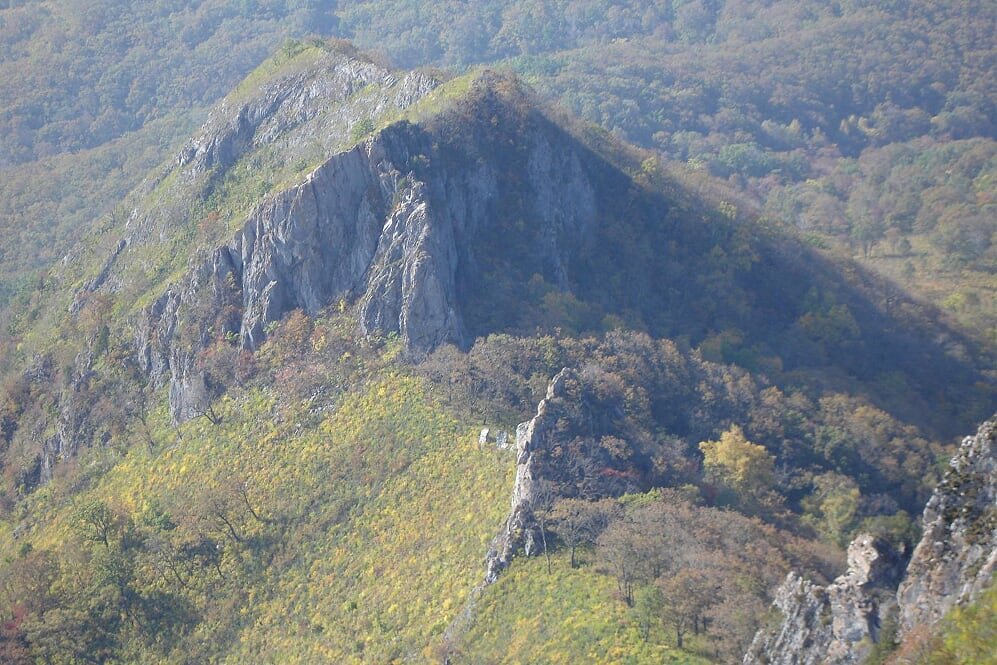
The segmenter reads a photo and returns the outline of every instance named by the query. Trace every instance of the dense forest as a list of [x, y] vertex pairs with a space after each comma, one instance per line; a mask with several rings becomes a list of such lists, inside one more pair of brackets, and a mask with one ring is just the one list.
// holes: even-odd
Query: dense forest
[[[0, 0], [0, 499], [0, 661], [13, 663], [196, 662], [739, 662], [758, 631], [778, 621], [773, 592], [792, 570], [824, 585], [843, 572], [849, 541], [873, 533], [904, 559], [920, 539], [921, 510], [944, 475], [958, 437], [992, 414], [997, 403], [997, 111], [993, 3], [510, 0], [497, 3], [285, 0], [112, 1]], [[375, 180], [361, 187], [355, 217], [392, 240], [351, 285], [329, 296], [297, 273], [317, 244], [292, 223], [305, 191], [334, 190], [314, 208], [345, 199], [369, 156]], [[900, 637], [895, 608], [886, 607], [870, 663], [978, 663], [993, 653], [993, 588], [934, 625]], [[484, 584], [485, 564], [522, 489], [526, 452], [531, 496], [523, 546], [494, 583]], [[403, 324], [433, 319], [434, 309], [406, 290], [399, 314], [390, 300], [416, 283], [445, 290], [454, 281], [446, 315], [456, 333], [417, 347]], [[335, 236], [349, 250], [327, 274], [361, 262], [366, 226]], [[251, 258], [272, 237], [276, 256], [250, 284]], [[453, 244], [433, 232], [453, 224]]]

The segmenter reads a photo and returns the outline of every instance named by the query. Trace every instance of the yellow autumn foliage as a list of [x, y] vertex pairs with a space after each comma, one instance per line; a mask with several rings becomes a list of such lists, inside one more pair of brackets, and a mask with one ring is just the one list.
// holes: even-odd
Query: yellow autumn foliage
[[734, 425], [723, 433], [718, 441], [703, 441], [698, 446], [704, 456], [704, 470], [711, 479], [749, 497], [758, 497], [770, 490], [774, 482], [774, 459], [763, 446], [748, 441], [739, 425]]

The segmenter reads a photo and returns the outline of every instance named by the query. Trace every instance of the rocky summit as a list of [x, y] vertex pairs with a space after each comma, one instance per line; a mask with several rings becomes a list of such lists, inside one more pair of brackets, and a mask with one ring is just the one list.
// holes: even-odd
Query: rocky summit
[[[194, 321], [201, 329], [187, 334], [196, 344], [178, 345], [181, 319], [195, 308], [229, 312], [220, 325], [250, 350], [262, 344], [266, 327], [296, 308], [310, 314], [341, 301], [355, 303], [361, 333], [398, 334], [411, 354], [418, 357], [446, 342], [467, 343], [461, 276], [475, 273], [487, 248], [481, 240], [506, 192], [500, 163], [484, 158], [458, 168], [446, 167], [453, 158], [430, 133], [401, 121], [335, 155], [303, 176], [301, 182], [269, 196], [249, 213], [236, 234], [148, 306], [136, 337], [141, 363], [157, 384], [169, 378], [172, 412], [179, 422], [202, 414], [209, 391], [193, 360], [208, 337], [209, 321]], [[430, 78], [410, 75], [397, 80], [370, 65], [323, 61], [305, 74], [290, 76], [258, 98], [231, 111], [223, 105], [198, 138], [189, 143], [178, 158], [176, 170], [191, 183], [233, 166], [252, 146], [294, 146], [305, 126], [312, 133], [336, 132], [322, 123], [332, 99], [355, 105], [351, 96], [374, 79], [383, 84], [382, 98], [364, 112], [380, 117], [387, 106], [404, 110], [436, 85]], [[532, 270], [565, 284], [565, 259], [593, 223], [596, 212], [593, 174], [574, 139], [534, 123], [516, 138], [526, 176], [532, 184], [522, 204], [540, 240]], [[512, 100], [500, 94], [503, 78], [489, 75], [475, 81], [478, 99], [467, 112], [473, 116], [495, 111], [508, 117]], [[459, 146], [464, 156], [488, 155], [494, 138], [477, 133], [476, 142]], [[135, 225], [146, 230], [161, 213], [153, 211]], [[87, 283], [91, 292], [105, 283], [107, 277]]]

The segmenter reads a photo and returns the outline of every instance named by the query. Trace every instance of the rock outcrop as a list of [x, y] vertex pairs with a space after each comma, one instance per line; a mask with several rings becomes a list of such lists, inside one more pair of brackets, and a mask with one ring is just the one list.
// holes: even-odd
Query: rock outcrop
[[[264, 339], [266, 325], [298, 307], [311, 315], [340, 299], [358, 300], [362, 332], [398, 332], [413, 352], [422, 352], [444, 342], [461, 340], [461, 323], [456, 311], [454, 278], [456, 259], [452, 225], [440, 222], [430, 209], [421, 183], [407, 178], [395, 167], [384, 139], [369, 140], [333, 158], [309, 174], [302, 183], [271, 198], [255, 209], [236, 236], [150, 306], [137, 340], [143, 365], [155, 380], [171, 379], [171, 405], [175, 419], [182, 421], [202, 412], [208, 393], [195, 365], [196, 354], [207, 340], [202, 330], [211, 322], [183, 315], [197, 309], [213, 313], [230, 303], [236, 318], [222, 322], [228, 333], [237, 334], [244, 348], [255, 349]], [[181, 320], [194, 320], [195, 330], [187, 333], [188, 343], [181, 342]]]
[[863, 662], [879, 636], [881, 616], [892, 603], [892, 592], [901, 571], [900, 561], [887, 543], [870, 535], [861, 535], [848, 546], [848, 570], [826, 587], [816, 585], [791, 572], [776, 592], [774, 603], [783, 615], [783, 622], [777, 628], [759, 631], [744, 659], [744, 664], [793, 665], [810, 665], [855, 664]]
[[404, 176], [395, 165], [384, 140], [374, 139], [337, 156], [309, 175], [303, 183], [274, 197], [256, 210], [225, 251], [242, 293], [243, 315], [239, 331], [244, 347], [253, 348], [262, 341], [265, 325], [297, 307], [311, 314], [341, 297], [354, 298], [360, 293], [360, 325], [365, 332], [398, 331], [411, 349], [422, 351], [444, 342], [460, 340], [460, 323], [455, 311], [453, 279], [456, 263], [452, 226], [438, 219], [426, 201], [423, 184]]
[[923, 516], [923, 535], [913, 554], [905, 577], [898, 591], [901, 636], [920, 624], [932, 624], [944, 616], [953, 606], [970, 601], [993, 582], [997, 556], [997, 419], [992, 419], [982, 425], [975, 436], [966, 437], [943, 480], [927, 504]]
[[646, 491], [653, 486], [651, 478], [640, 471], [650, 467], [650, 460], [638, 445], [639, 437], [627, 425], [622, 401], [625, 397], [622, 391], [615, 393], [606, 375], [598, 368], [586, 367], [579, 370], [564, 368], [551, 380], [533, 418], [518, 425], [515, 438], [516, 474], [510, 502], [510, 512], [499, 533], [492, 542], [486, 557], [485, 583], [493, 583], [516, 555], [534, 556], [543, 553], [543, 517], [560, 499], [576, 498], [593, 499]]
[[549, 440], [559, 416], [558, 400], [565, 398], [566, 382], [574, 377], [574, 371], [564, 367], [550, 382], [545, 398], [539, 403], [536, 414], [531, 420], [519, 424], [516, 433], [516, 473], [509, 515], [501, 532], [493, 541], [486, 556], [486, 571], [485, 582], [489, 584], [495, 582], [500, 574], [509, 564], [514, 555], [521, 552], [527, 556], [537, 555], [541, 536], [539, 526], [533, 512], [545, 489], [542, 485], [547, 481], [540, 475], [535, 454], [539, 450], [550, 446]]
[[885, 611], [896, 611], [901, 639], [916, 626], [934, 624], [955, 605], [970, 602], [993, 582], [997, 557], [997, 418], [983, 424], [975, 436], [966, 437], [939, 487], [935, 490], [924, 511], [922, 539], [916, 547], [894, 598], [889, 597], [898, 579], [898, 560], [879, 541], [863, 535], [849, 546], [849, 570], [826, 588], [814, 585], [792, 572], [776, 593], [775, 604], [785, 617], [779, 627], [758, 632], [744, 660], [744, 664], [765, 663], [774, 665], [796, 663], [810, 664], [861, 663], [879, 638], [878, 624]]

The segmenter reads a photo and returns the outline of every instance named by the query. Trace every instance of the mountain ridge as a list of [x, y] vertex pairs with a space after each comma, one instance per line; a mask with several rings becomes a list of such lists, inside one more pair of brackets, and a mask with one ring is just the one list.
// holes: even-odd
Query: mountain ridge
[[[336, 287], [319, 286], [316, 260], [311, 261], [312, 278], [291, 275], [275, 280], [273, 250], [265, 250], [253, 284], [241, 286], [243, 318], [236, 331], [245, 347], [256, 347], [266, 325], [297, 306], [310, 313], [341, 298], [359, 304], [362, 331], [399, 332], [412, 351], [423, 353], [447, 341], [466, 347], [474, 337], [524, 324], [498, 314], [519, 310], [507, 274], [533, 275], [540, 298], [552, 301], [560, 291], [569, 299], [564, 305], [584, 328], [611, 314], [665, 335], [690, 334], [695, 341], [730, 328], [750, 337], [743, 343], [749, 355], [777, 357], [786, 367], [841, 364], [848, 375], [863, 375], [882, 363], [862, 348], [888, 348], [912, 377], [926, 365], [943, 366], [964, 385], [972, 383], [959, 354], [980, 357], [970, 341], [921, 317], [928, 313], [896, 291], [879, 292], [886, 285], [865, 286], [862, 274], [841, 279], [842, 269], [780, 232], [770, 236], [749, 220], [735, 221], [703, 206], [665, 197], [634, 182], [633, 175], [601, 156], [535, 108], [536, 102], [511, 79], [486, 73], [473, 79], [467, 92], [416, 125], [388, 124], [367, 141], [363, 161], [394, 164], [366, 190], [383, 189], [378, 204], [357, 189], [358, 205], [369, 209], [399, 236], [376, 244], [373, 218], [368, 232], [350, 232], [356, 247], [352, 276]], [[275, 194], [248, 216], [240, 236], [229, 242], [229, 256], [211, 255], [215, 295], [230, 268], [240, 266], [255, 242], [266, 242], [273, 220], [284, 219], [293, 227], [296, 205], [320, 225], [299, 241], [311, 245], [314, 259], [337, 243], [304, 238], [318, 232], [332, 211], [319, 211], [319, 182], [334, 162], [356, 161], [356, 147], [311, 172], [301, 184]], [[432, 250], [412, 249], [431, 262], [417, 262], [398, 273], [377, 275], [369, 266], [399, 262], [406, 244], [428, 242]], [[612, 252], [624, 252], [631, 276], [586, 281], [586, 276], [608, 275]], [[401, 311], [415, 285], [437, 284], [416, 309]], [[383, 310], [384, 299], [357, 284], [361, 275], [385, 297], [402, 299]], [[763, 329], [770, 338], [773, 324], [782, 327], [780, 342], [764, 341], [752, 332]], [[627, 212], [595, 205], [596, 200], [626, 200]], [[504, 146], [488, 136], [517, 135], [526, 142]], [[367, 168], [358, 162], [339, 173], [343, 182]], [[649, 256], [646, 246], [666, 247], [673, 258]], [[703, 278], [690, 279], [688, 267], [695, 261], [703, 266]], [[631, 237], [610, 230], [609, 218], [618, 218]], [[684, 291], [710, 294], [712, 301], [694, 303]], [[405, 272], [435, 266], [419, 280]], [[574, 293], [601, 293], [596, 300], [580, 301]], [[890, 327], [889, 339], [862, 341]], [[684, 284], [678, 290], [658, 281], [662, 276]], [[915, 390], [927, 391], [930, 380], [914, 379]], [[292, 249], [286, 260], [310, 264]], [[787, 293], [787, 284], [809, 284], [812, 294], [798, 287]], [[419, 316], [438, 322], [419, 330]], [[508, 178], [504, 169], [519, 170], [525, 177]], [[689, 222], [699, 214], [711, 230]], [[468, 249], [487, 242], [498, 250]], [[937, 338], [951, 347], [938, 354]], [[496, 214], [504, 221], [497, 225], [485, 219]], [[643, 238], [645, 249], [633, 245], [633, 238]], [[466, 176], [456, 177], [446, 169], [460, 169]], [[490, 117], [490, 130], [479, 119]]]
[[[624, 325], [696, 343], [738, 338], [738, 361], [796, 384], [831, 380], [846, 391], [860, 390], [904, 417], [947, 433], [987, 405], [986, 382], [969, 361], [982, 353], [884, 282], [868, 285], [854, 266], [835, 264], [781, 231], [697, 201], [647, 159], [640, 162], [623, 145], [589, 143], [584, 129], [552, 114], [514, 77], [487, 71], [442, 85], [422, 73], [400, 74], [322, 44], [301, 45], [262, 70], [223, 104], [172, 164], [148, 180], [146, 202], [127, 217], [124, 233], [94, 276], [85, 280], [71, 307], [75, 319], [89, 298], [125, 296], [113, 308], [129, 308], [138, 364], [157, 387], [168, 384], [173, 419], [179, 423], [207, 414], [225, 382], [207, 367], [209, 354], [235, 339], [243, 349], [258, 349], [267, 328], [297, 308], [312, 316], [339, 303], [355, 312], [360, 334], [398, 334], [414, 359], [447, 342], [467, 349], [474, 339], [495, 332], [530, 332], [540, 320], [547, 330], [563, 326], [582, 332]], [[86, 405], [76, 405], [69, 391], [62, 401], [61, 426], [43, 449], [41, 467], [48, 478], [54, 458], [72, 456], [88, 436]], [[302, 144], [306, 155], [323, 155], [321, 165], [298, 176]], [[78, 377], [92, 371], [89, 355], [74, 360]], [[942, 389], [946, 412], [927, 408]], [[289, 185], [274, 187], [275, 172], [289, 174]], [[396, 118], [431, 100], [411, 121]], [[940, 373], [950, 378], [942, 388], [933, 379]], [[258, 183], [268, 184], [261, 203]]]

